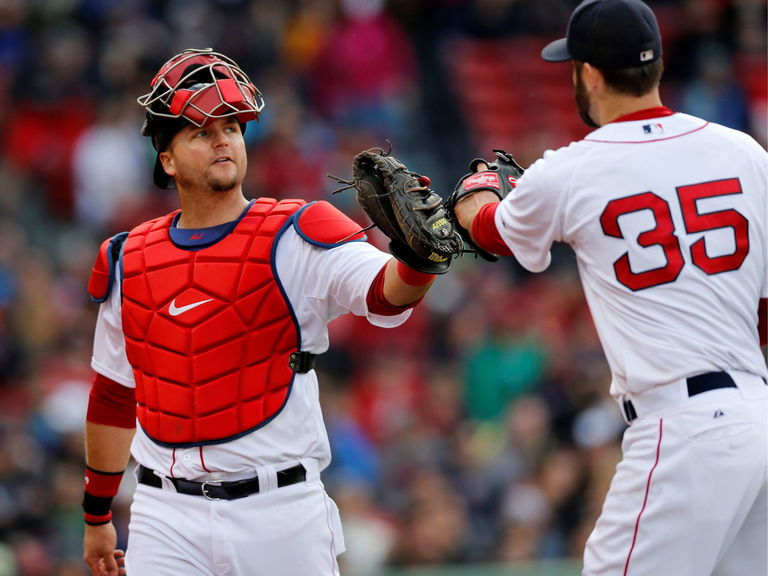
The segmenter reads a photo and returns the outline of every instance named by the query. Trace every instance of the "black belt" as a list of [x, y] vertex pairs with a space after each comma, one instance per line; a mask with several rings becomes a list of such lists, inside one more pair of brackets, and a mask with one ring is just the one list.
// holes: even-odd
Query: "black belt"
[[[232, 500], [242, 498], [259, 492], [259, 481], [258, 477], [236, 481], [222, 482], [216, 481], [196, 482], [178, 478], [167, 477], [178, 493], [205, 497], [212, 500]], [[306, 480], [306, 470], [301, 463], [293, 467], [277, 472], [277, 487], [283, 487], [298, 483]], [[162, 479], [150, 469], [140, 465], [138, 469], [138, 483], [162, 489]]]
[[[725, 372], [711, 372], [690, 377], [686, 380], [688, 395], [690, 397], [706, 392], [718, 389], [733, 388], [737, 387], [731, 376]], [[624, 414], [628, 422], [635, 420], [638, 416], [631, 400], [624, 400], [623, 405]]]

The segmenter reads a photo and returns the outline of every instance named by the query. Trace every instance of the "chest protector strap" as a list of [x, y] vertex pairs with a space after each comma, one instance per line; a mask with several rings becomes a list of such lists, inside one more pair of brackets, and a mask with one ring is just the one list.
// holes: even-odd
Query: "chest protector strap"
[[116, 271], [119, 261], [121, 248], [129, 232], [122, 232], [104, 241], [101, 245], [95, 262], [90, 275], [87, 288], [92, 301], [99, 303], [106, 301], [110, 293], [116, 277]]

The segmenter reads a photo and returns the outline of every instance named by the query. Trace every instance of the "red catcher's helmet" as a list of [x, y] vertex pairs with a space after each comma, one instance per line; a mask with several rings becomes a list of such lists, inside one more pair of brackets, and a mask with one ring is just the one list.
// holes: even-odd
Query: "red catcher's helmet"
[[147, 110], [148, 117], [183, 118], [198, 127], [213, 119], [234, 116], [242, 123], [257, 119], [264, 106], [263, 96], [249, 78], [234, 61], [208, 48], [204, 49], [188, 49], [175, 56], [163, 65], [151, 82], [151, 91], [137, 99], [138, 103]]
[[151, 82], [151, 91], [137, 98], [137, 102], [147, 110], [142, 134], [151, 138], [154, 147], [158, 153], [155, 164], [153, 178], [158, 187], [166, 189], [174, 188], [174, 181], [165, 173], [158, 154], [165, 149], [175, 134], [189, 123], [199, 127], [213, 119], [235, 116], [244, 132], [247, 122], [258, 118], [264, 106], [262, 94], [234, 61], [210, 49], [188, 49], [173, 57], [163, 65]]

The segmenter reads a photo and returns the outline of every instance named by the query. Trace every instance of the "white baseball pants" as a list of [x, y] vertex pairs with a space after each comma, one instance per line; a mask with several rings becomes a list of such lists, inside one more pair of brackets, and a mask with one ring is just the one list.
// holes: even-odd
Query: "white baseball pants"
[[338, 509], [318, 478], [310, 479], [306, 481], [280, 488], [275, 488], [236, 500], [210, 500], [204, 497], [187, 495], [139, 484], [132, 503], [126, 558], [127, 573], [134, 575], [177, 576], [273, 576], [278, 574], [312, 576], [339, 576], [337, 557], [345, 548]]
[[737, 372], [731, 373], [738, 387], [715, 390], [684, 399], [670, 406], [650, 406], [656, 409], [632, 422], [622, 439], [623, 458], [617, 467], [600, 516], [585, 548], [583, 576], [740, 576], [768, 574], [768, 498], [767, 493], [768, 417], [768, 388], [760, 377]]

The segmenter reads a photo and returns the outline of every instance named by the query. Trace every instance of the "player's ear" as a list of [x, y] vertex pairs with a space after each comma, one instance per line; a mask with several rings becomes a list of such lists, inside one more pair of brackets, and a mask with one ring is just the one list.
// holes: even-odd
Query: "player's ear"
[[173, 159], [172, 155], [166, 151], [158, 153], [158, 158], [161, 163], [164, 170], [168, 175], [172, 177], [175, 175], [175, 171]]
[[600, 70], [589, 63], [586, 62], [581, 65], [581, 72], [584, 85], [590, 93], [594, 93], [600, 91], [604, 88], [605, 83], [603, 75]]

